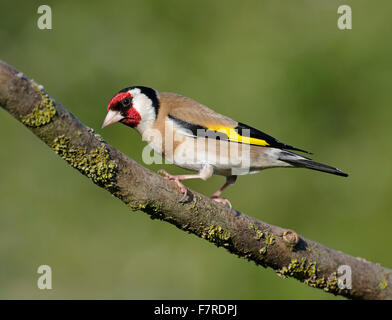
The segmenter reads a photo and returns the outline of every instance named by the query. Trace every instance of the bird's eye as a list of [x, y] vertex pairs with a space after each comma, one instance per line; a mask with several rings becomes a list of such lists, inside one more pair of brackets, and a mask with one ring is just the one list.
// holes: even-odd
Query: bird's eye
[[124, 107], [128, 107], [131, 103], [131, 100], [128, 98], [126, 98], [122, 100], [122, 104]]

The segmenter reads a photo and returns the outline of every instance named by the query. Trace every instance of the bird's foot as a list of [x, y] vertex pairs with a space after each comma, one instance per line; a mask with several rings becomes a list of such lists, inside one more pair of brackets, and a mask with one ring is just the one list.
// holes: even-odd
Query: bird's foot
[[162, 169], [161, 169], [157, 172], [164, 175], [167, 179], [175, 182], [183, 194], [183, 196], [180, 200], [180, 202], [184, 201], [186, 198], [188, 193], [188, 189], [181, 181], [180, 177], [175, 175], [170, 174], [164, 170]]
[[229, 207], [231, 210], [232, 206], [231, 203], [228, 199], [224, 198], [220, 198], [213, 195], [212, 197], [211, 195], [211, 199], [219, 203], [225, 204], [224, 205]]

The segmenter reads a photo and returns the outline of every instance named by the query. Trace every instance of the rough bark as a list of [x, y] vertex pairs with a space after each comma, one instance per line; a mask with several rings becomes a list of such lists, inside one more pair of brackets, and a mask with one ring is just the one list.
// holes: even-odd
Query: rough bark
[[[331, 249], [311, 240], [305, 238], [292, 231], [257, 220], [243, 213], [225, 207], [194, 191], [190, 191], [186, 202], [179, 202], [182, 196], [175, 184], [152, 172], [109, 145], [92, 129], [83, 124], [65, 108], [44, 92], [42, 87], [38, 85], [10, 66], [0, 60], [0, 105], [22, 123], [72, 166], [88, 177], [96, 184], [110, 192], [133, 210], [142, 210], [153, 218], [168, 222], [182, 230], [196, 235], [226, 249], [231, 253], [253, 261], [258, 265], [273, 268], [281, 276], [293, 277], [313, 287], [319, 288], [333, 294], [355, 299], [392, 299], [392, 270], [370, 262]], [[339, 288], [340, 265], [351, 267], [352, 289]]]

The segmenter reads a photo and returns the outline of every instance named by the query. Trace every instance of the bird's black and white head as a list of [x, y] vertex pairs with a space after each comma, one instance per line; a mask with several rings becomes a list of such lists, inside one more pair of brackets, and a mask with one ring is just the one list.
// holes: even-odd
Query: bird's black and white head
[[119, 91], [109, 102], [107, 108], [108, 112], [103, 124], [102, 128], [114, 123], [119, 122], [136, 129], [141, 132], [151, 127], [155, 121], [157, 117], [159, 107], [158, 92], [154, 89], [142, 86], [132, 86]]

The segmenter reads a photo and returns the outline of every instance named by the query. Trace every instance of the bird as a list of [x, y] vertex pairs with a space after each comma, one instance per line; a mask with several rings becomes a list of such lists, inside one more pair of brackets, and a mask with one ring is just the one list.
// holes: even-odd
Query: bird
[[186, 199], [189, 190], [181, 181], [199, 178], [205, 181], [213, 175], [224, 176], [227, 180], [210, 198], [226, 206], [233, 207], [228, 199], [221, 197], [222, 192], [229, 186], [235, 183], [238, 176], [247, 174], [256, 173], [269, 168], [304, 168], [328, 173], [344, 177], [349, 175], [334, 167], [320, 163], [298, 153], [313, 154], [305, 150], [281, 142], [277, 139], [255, 128], [232, 119], [215, 111], [192, 99], [176, 93], [168, 92], [159, 92], [155, 89], [143, 86], [131, 86], [121, 90], [112, 97], [107, 106], [107, 114], [103, 123], [102, 128], [118, 122], [135, 129], [153, 150], [168, 162], [193, 172], [192, 174], [173, 175], [162, 169], [158, 171], [168, 179], [174, 181], [179, 188], [183, 195], [182, 200]]

